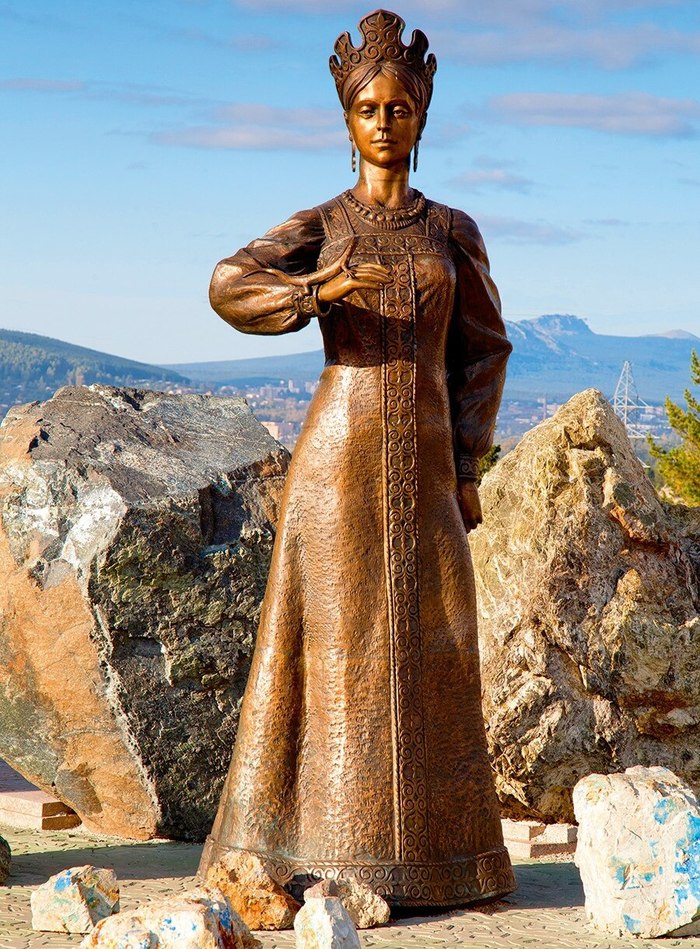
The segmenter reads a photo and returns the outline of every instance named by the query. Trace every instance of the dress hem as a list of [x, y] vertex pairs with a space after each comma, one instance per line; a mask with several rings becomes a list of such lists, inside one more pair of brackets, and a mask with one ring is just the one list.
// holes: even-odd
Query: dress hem
[[353, 878], [369, 886], [392, 906], [461, 906], [504, 896], [514, 891], [517, 886], [507, 849], [502, 847], [465, 858], [442, 862], [422, 862], [400, 863], [378, 862], [310, 861], [221, 844], [210, 835], [206, 841], [199, 868], [200, 875], [204, 876], [208, 868], [230, 851], [253, 853], [260, 857], [272, 877], [299, 897], [307, 887], [323, 879], [342, 879]]

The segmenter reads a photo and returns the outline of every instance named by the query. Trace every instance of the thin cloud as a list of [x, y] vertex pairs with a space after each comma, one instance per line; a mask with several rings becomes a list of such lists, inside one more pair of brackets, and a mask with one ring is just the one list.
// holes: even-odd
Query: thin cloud
[[282, 150], [286, 149], [308, 151], [342, 147], [346, 140], [346, 135], [339, 131], [319, 132], [314, 129], [312, 134], [303, 129], [266, 127], [258, 125], [238, 125], [225, 127], [201, 126], [151, 134], [151, 141], [159, 145], [190, 147], [203, 149], [254, 150]]
[[65, 29], [69, 26], [67, 21], [52, 14], [42, 11], [41, 15], [35, 14], [30, 14], [25, 11], [20, 12], [13, 6], [6, 4], [0, 4], [0, 19], [6, 20], [24, 25], [39, 26], [43, 28], [56, 29]]
[[93, 82], [87, 91], [90, 98], [117, 101], [140, 106], [160, 108], [167, 107], [194, 107], [211, 106], [211, 100], [190, 96], [177, 91], [130, 83], [116, 84]]
[[543, 23], [539, 25], [525, 24], [518, 30], [483, 30], [467, 33], [453, 30], [433, 33], [431, 38], [442, 54], [476, 65], [527, 62], [591, 62], [607, 70], [622, 70], [639, 63], [650, 62], [665, 54], [700, 54], [700, 33], [665, 29], [649, 22], [627, 27], [614, 26], [609, 24], [594, 28], [581, 28], [567, 25]]
[[692, 99], [676, 99], [635, 92], [603, 96], [580, 94], [538, 93], [517, 93], [493, 97], [488, 104], [487, 111], [507, 121], [528, 126], [554, 126], [586, 129], [615, 134], [657, 137], [686, 137], [696, 134], [700, 116], [700, 102]]
[[[432, 19], [437, 15], [448, 14], [461, 22], [484, 23], [507, 25], [567, 17], [579, 20], [591, 20], [629, 11], [649, 10], [688, 6], [688, 0], [490, 0], [489, 4], [466, 3], [462, 0], [404, 0], [402, 7], [404, 18], [408, 19], [410, 13]], [[330, 10], [327, 0], [298, 0], [294, 8], [301, 12], [321, 13], [346, 11], [351, 14], [357, 14], [357, 2], [338, 0]], [[259, 11], [288, 9], [287, 0], [232, 0], [232, 6], [243, 9]]]
[[251, 150], [274, 150], [287, 149], [307, 151], [340, 147], [347, 143], [347, 132], [342, 129], [337, 109], [284, 108], [274, 107], [259, 103], [231, 103], [217, 108], [211, 113], [216, 124], [203, 125], [154, 133], [151, 137], [152, 142], [163, 145], [212, 149]]
[[489, 240], [500, 240], [504, 242], [518, 244], [533, 244], [550, 246], [555, 245], [568, 245], [584, 239], [585, 235], [570, 228], [558, 226], [544, 221], [527, 221], [514, 218], [501, 216], [479, 215], [477, 219], [479, 226]]
[[602, 218], [598, 219], [588, 219], [584, 222], [588, 225], [600, 227], [608, 227], [613, 228], [629, 226], [631, 222], [616, 218]]
[[282, 44], [280, 40], [272, 36], [257, 33], [237, 34], [227, 38], [195, 28], [170, 29], [167, 34], [175, 39], [219, 49], [234, 50], [241, 52], [257, 53], [280, 48]]
[[515, 173], [512, 169], [514, 163], [494, 160], [481, 155], [474, 163], [475, 167], [453, 178], [449, 183], [456, 187], [465, 189], [475, 193], [480, 193], [485, 189], [492, 189], [515, 192], [524, 194], [530, 192], [534, 184], [532, 180]]
[[527, 194], [531, 189], [533, 182], [529, 179], [514, 174], [504, 169], [488, 169], [468, 171], [454, 178], [449, 182], [454, 186], [464, 188], [480, 194], [484, 187]]
[[[659, 18], [660, 12], [671, 9], [693, 9], [686, 0], [538, 0], [492, 0], [488, 3], [466, 3], [462, 0], [406, 0], [402, 10], [408, 26], [406, 39], [415, 25], [425, 29], [437, 54], [475, 65], [529, 62], [589, 62], [608, 70], [624, 70], [636, 64], [653, 62], [663, 55], [700, 55], [700, 31], [668, 28]], [[271, 11], [288, 8], [286, 0], [240, 0], [234, 5], [248, 10]], [[331, 12], [326, 0], [300, 0], [295, 7], [301, 13], [318, 15]], [[333, 5], [332, 13], [347, 10], [349, 31], [358, 39], [355, 24], [358, 14], [356, 3], [342, 3]], [[645, 20], [632, 24], [620, 23], [616, 18], [628, 12], [645, 15]], [[450, 21], [450, 29], [445, 28], [446, 19]]]
[[[499, 26], [509, 28], [540, 24], [573, 23], [583, 24], [609, 20], [614, 16], [628, 12], [657, 11], [666, 8], [680, 8], [689, 6], [688, 0], [514, 0], [492, 0], [487, 4], [466, 4], [461, 0], [442, 0], [443, 7], [461, 20], [474, 24]], [[433, 8], [431, 0], [409, 0], [409, 4], [428, 13]]]
[[422, 138], [430, 143], [430, 148], [439, 148], [451, 145], [456, 142], [460, 141], [473, 132], [473, 126], [471, 123], [440, 120], [436, 122], [434, 118], [429, 118], [426, 131]]
[[31, 92], [56, 92], [60, 93], [85, 91], [87, 87], [85, 82], [78, 80], [52, 80], [25, 78], [15, 78], [17, 79], [0, 80], [0, 90], [10, 91]]
[[311, 129], [339, 129], [339, 109], [317, 108], [284, 108], [255, 103], [232, 103], [217, 108], [215, 112], [216, 117], [224, 121], [240, 122], [246, 125], [269, 127], [299, 127]]
[[69, 79], [45, 79], [24, 77], [4, 80], [0, 80], [0, 92], [53, 93], [71, 95], [94, 100], [126, 103], [146, 107], [201, 107], [211, 108], [213, 104], [211, 100], [202, 99], [173, 90], [155, 86], [133, 83], [113, 83], [105, 81]]
[[319, 108], [290, 108], [274, 107], [260, 103], [218, 103], [180, 93], [166, 88], [126, 83], [117, 84], [95, 81], [19, 78], [0, 81], [0, 92], [55, 93], [88, 99], [113, 101], [146, 108], [185, 108], [205, 119], [205, 123], [154, 132], [149, 137], [152, 142], [163, 145], [213, 149], [262, 150], [275, 149], [310, 150], [336, 148], [346, 144], [347, 136], [337, 109]]

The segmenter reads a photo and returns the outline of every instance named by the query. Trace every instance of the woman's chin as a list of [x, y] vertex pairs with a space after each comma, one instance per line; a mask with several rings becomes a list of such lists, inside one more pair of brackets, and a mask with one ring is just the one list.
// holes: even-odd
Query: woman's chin
[[409, 155], [401, 153], [393, 153], [387, 149], [380, 152], [362, 156], [365, 163], [383, 169], [392, 169], [399, 168], [408, 165]]

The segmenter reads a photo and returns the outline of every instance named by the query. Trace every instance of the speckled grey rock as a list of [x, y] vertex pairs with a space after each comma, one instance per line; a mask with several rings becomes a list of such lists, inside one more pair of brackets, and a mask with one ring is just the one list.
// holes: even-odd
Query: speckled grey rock
[[60, 389], [49, 401], [11, 409], [0, 428], [0, 755], [32, 781], [73, 807], [91, 830], [140, 838], [158, 834], [199, 838], [209, 830], [229, 761], [268, 569], [278, 505], [289, 456], [256, 420], [244, 401], [96, 386]]
[[11, 849], [9, 844], [4, 838], [0, 836], [0, 885], [4, 884], [9, 876], [11, 864]]
[[537, 426], [485, 477], [481, 489], [485, 523], [469, 537], [477, 580], [484, 708], [489, 745], [504, 816], [572, 822], [572, 788], [581, 777], [638, 765], [664, 765], [698, 790], [700, 780], [700, 509], [674, 508], [659, 500], [610, 404], [594, 389], [577, 394], [550, 419]]

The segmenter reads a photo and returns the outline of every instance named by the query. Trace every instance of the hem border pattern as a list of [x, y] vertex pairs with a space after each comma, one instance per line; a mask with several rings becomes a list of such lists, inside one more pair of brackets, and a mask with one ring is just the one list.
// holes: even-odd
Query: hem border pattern
[[392, 905], [409, 906], [457, 906], [503, 896], [515, 890], [516, 884], [507, 850], [503, 847], [469, 857], [446, 862], [426, 862], [404, 863], [317, 862], [255, 851], [244, 848], [222, 845], [210, 836], [206, 843], [201, 865], [205, 867], [217, 861], [229, 850], [255, 853], [265, 864], [269, 872], [280, 885], [295, 885], [303, 888], [324, 879], [344, 879], [353, 878], [369, 886]]

